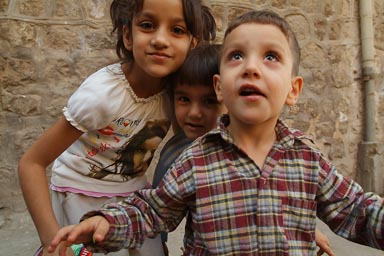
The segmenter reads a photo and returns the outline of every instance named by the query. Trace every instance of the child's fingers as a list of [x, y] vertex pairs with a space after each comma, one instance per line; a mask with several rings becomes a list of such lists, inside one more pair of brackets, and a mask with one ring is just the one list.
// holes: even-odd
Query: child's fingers
[[70, 246], [65, 242], [60, 242], [53, 251], [49, 251], [54, 247], [49, 247], [46, 249], [44, 249], [44, 251], [42, 255], [59, 256], [74, 256], [74, 254]]
[[320, 248], [318, 252], [317, 251], [317, 256], [323, 255], [325, 253], [329, 256], [335, 256], [335, 255], [329, 244], [323, 244]]
[[330, 256], [335, 256], [334, 252], [333, 251], [328, 244], [327, 246], [325, 246], [322, 248], [323, 252]]
[[100, 216], [97, 216], [90, 218], [83, 221], [77, 225], [72, 225], [61, 228], [56, 234], [50, 244], [48, 248], [48, 252], [52, 253], [59, 248], [60, 255], [66, 255], [61, 253], [65, 251], [65, 248], [73, 244], [77, 244], [95, 242], [100, 242], [104, 240], [105, 236], [108, 232], [109, 228], [109, 224], [107, 220]]
[[70, 246], [65, 243], [64, 242], [62, 243], [58, 246], [59, 250], [59, 256], [74, 256], [74, 254]]
[[94, 243], [103, 241], [105, 237], [109, 230], [110, 225], [106, 219], [102, 217], [96, 217], [94, 218], [99, 218], [95, 225], [95, 231], [92, 237], [93, 244]]
[[55, 252], [55, 251], [61, 242], [66, 241], [69, 233], [70, 233], [74, 226], [75, 225], [70, 225], [72, 226], [67, 226], [63, 228], [62, 228], [57, 232], [55, 236], [52, 240], [48, 248], [48, 252], [50, 253]]
[[100, 216], [96, 216], [91, 218], [90, 218], [83, 221], [79, 224], [74, 227], [68, 235], [67, 241], [72, 243], [76, 242], [77, 243], [82, 243], [99, 242], [103, 241], [109, 229], [109, 224], [106, 219]]

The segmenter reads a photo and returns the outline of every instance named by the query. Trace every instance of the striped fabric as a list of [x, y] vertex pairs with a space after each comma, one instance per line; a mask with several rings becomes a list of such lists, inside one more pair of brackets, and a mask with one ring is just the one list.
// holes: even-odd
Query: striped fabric
[[270, 152], [261, 170], [247, 155], [234, 144], [226, 127], [229, 122], [229, 116], [223, 116], [216, 129], [196, 141], [184, 151], [156, 190], [142, 190], [118, 204], [107, 205], [102, 211], [90, 213], [87, 217], [96, 214], [103, 214], [110, 222], [111, 226], [105, 242], [94, 246], [95, 249], [117, 250], [122, 247], [138, 247], [146, 236], [152, 236], [161, 231], [170, 231], [175, 229], [184, 216], [188, 213], [184, 242], [186, 255], [316, 255], [315, 233], [316, 215], [330, 226], [338, 234], [353, 241], [384, 249], [384, 199], [370, 193], [364, 193], [358, 184], [339, 174], [336, 170], [322, 155], [302, 132], [287, 128], [283, 122], [279, 121], [276, 127], [277, 140]]

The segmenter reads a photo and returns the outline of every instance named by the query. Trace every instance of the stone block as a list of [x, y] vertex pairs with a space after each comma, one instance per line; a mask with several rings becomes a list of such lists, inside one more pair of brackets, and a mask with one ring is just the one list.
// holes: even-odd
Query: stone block
[[19, 1], [14, 1], [16, 6], [16, 13], [20, 14], [24, 16], [37, 17], [44, 16], [45, 12], [46, 1], [44, 0], [17, 0]]
[[1, 98], [3, 109], [19, 115], [22, 116], [33, 115], [37, 115], [41, 114], [41, 96], [37, 95], [15, 95], [8, 93], [3, 90], [3, 92]]

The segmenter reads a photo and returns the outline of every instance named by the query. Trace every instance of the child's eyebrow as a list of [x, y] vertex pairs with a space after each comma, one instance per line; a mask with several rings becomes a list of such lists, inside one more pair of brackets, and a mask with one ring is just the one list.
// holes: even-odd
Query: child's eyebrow
[[[271, 48], [277, 49], [286, 50], [283, 43], [278, 43], [275, 41], [270, 41], [272, 42], [267, 42], [266, 45], [267, 46]], [[288, 47], [287, 47], [289, 50], [289, 45], [287, 42]]]
[[223, 45], [221, 52], [223, 54], [230, 52], [237, 51], [242, 51], [242, 50], [247, 48], [250, 47], [246, 45], [243, 40], [238, 39], [236, 40], [231, 40], [231, 42], [224, 42]]
[[222, 51], [224, 51], [228, 49], [229, 48], [238, 48], [243, 47], [243, 45], [241, 41], [233, 41], [229, 43], [228, 42], [224, 42], [222, 49]]
[[[157, 20], [157, 14], [151, 11], [145, 10], [141, 12], [137, 15], [137, 18], [147, 18], [155, 20]], [[175, 23], [185, 23], [185, 21], [184, 17], [176, 16], [174, 17], [172, 17], [172, 22]]]
[[[274, 51], [279, 52], [283, 54], [290, 54], [290, 47], [284, 47], [283, 43], [278, 43], [274, 41], [268, 41], [261, 44], [262, 49], [269, 51]], [[250, 49], [250, 47], [245, 45], [241, 42], [233, 42], [223, 47], [222, 51], [222, 55], [238, 51], [241, 52], [244, 50]]]
[[179, 89], [174, 89], [174, 94], [187, 94], [189, 93], [185, 90]]

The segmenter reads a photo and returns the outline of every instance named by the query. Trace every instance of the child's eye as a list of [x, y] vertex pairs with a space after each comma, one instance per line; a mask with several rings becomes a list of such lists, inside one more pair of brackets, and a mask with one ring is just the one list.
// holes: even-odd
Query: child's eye
[[230, 59], [233, 60], [240, 60], [244, 57], [243, 56], [240, 52], [234, 52], [230, 54]]
[[184, 103], [189, 102], [189, 98], [184, 96], [181, 96], [177, 98], [177, 101], [180, 102]]
[[270, 61], [274, 61], [272, 62], [279, 61], [279, 58], [277, 54], [273, 52], [270, 52], [266, 54], [265, 59], [265, 60]]
[[178, 26], [176, 28], [175, 26], [172, 30], [173, 33], [180, 35], [182, 35], [186, 33], [186, 29], [182, 27]]
[[210, 106], [219, 104], [218, 103], [217, 98], [215, 97], [211, 97], [213, 98], [209, 98], [205, 99], [205, 105]]
[[153, 23], [152, 23], [148, 21], [144, 21], [140, 23], [139, 22], [139, 27], [140, 27], [145, 30], [150, 30], [154, 28], [154, 27]]

